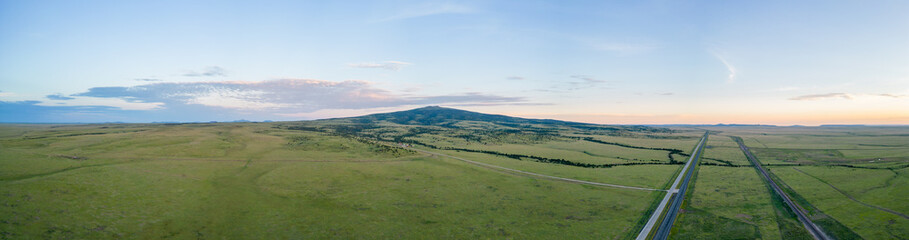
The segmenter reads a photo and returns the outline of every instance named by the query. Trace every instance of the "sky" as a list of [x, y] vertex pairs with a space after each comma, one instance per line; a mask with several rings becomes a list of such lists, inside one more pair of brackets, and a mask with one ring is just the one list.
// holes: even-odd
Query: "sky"
[[115, 122], [177, 122], [251, 120], [291, 121], [354, 116], [436, 105], [486, 113], [607, 124], [761, 124], [792, 125], [851, 124], [909, 124], [909, 6], [908, 1], [41, 1], [0, 0], [0, 122], [68, 123]]

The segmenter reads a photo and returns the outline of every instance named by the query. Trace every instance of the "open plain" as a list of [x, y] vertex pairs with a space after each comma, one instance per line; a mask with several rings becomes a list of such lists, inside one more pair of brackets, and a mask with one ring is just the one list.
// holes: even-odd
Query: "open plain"
[[[1, 125], [0, 130], [0, 235], [3, 239], [33, 238], [363, 238], [411, 238], [620, 239], [637, 237], [704, 132], [710, 132], [678, 216], [672, 227], [670, 239], [803, 239], [811, 237], [774, 194], [736, 145], [735, 137], [741, 138], [814, 220], [835, 238], [905, 238], [909, 232], [907, 174], [907, 128], [846, 127], [836, 128], [726, 127], [644, 127], [599, 125], [487, 115], [447, 108], [429, 107], [408, 111], [349, 118], [296, 122], [248, 123], [34, 125]], [[595, 185], [556, 180], [561, 178], [605, 184]]]

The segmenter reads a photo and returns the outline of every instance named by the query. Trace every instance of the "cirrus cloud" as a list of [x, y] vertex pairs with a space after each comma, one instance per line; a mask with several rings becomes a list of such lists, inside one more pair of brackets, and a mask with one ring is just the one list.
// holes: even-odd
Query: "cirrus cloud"
[[807, 100], [809, 101], [814, 100], [837, 99], [843, 99], [852, 100], [853, 96], [849, 94], [845, 93], [827, 93], [825, 94], [815, 94], [798, 96], [790, 98], [788, 99], [791, 100]]
[[287, 112], [310, 112], [326, 109], [359, 109], [413, 105], [457, 103], [492, 104], [511, 104], [526, 103], [526, 99], [519, 97], [509, 97], [477, 93], [468, 93], [433, 96], [404, 96], [374, 87], [370, 82], [351, 80], [338, 82], [309, 79], [280, 79], [257, 82], [230, 81], [216, 82], [158, 83], [129, 87], [95, 87], [86, 92], [72, 95], [101, 98], [118, 98], [133, 102], [160, 102], [165, 103], [164, 107], [175, 105], [200, 105], [212, 107], [250, 111]]
[[[156, 82], [130, 87], [95, 87], [81, 93], [65, 95], [61, 94], [49, 94], [42, 100], [27, 99], [21, 101], [0, 100], [0, 122], [151, 122], [155, 121], [174, 122], [248, 119], [269, 120], [299, 120], [298, 116], [313, 118], [337, 117], [325, 113], [342, 111], [366, 113], [379, 109], [389, 109], [425, 105], [497, 106], [502, 105], [537, 105], [521, 97], [515, 97], [473, 92], [430, 95], [421, 95], [414, 93], [397, 93], [379, 88], [366, 81], [349, 80], [345, 81], [330, 81], [310, 79], [279, 79], [258, 82], [240, 81], [187, 82]], [[0, 95], [10, 95], [0, 91]]]
[[354, 68], [376, 68], [397, 71], [404, 67], [413, 64], [408, 62], [396, 61], [386, 61], [382, 62], [375, 63], [377, 62], [352, 63], [347, 65]]
[[[222, 77], [227, 76], [226, 70], [220, 67], [216, 66], [209, 66], [211, 67], [207, 67], [201, 71], [188, 71], [183, 74], [182, 75], [186, 77]], [[142, 79], [146, 81], [149, 79]]]
[[856, 94], [844, 93], [828, 93], [824, 94], [816, 94], [797, 96], [788, 99], [791, 100], [805, 100], [809, 101], [816, 100], [843, 99], [847, 100], [866, 99], [879, 98], [896, 99], [909, 98], [909, 95], [903, 94], [892, 94], [888, 93], [872, 94], [860, 93]]
[[728, 74], [726, 82], [728, 84], [735, 83], [737, 76], [737, 71], [736, 67], [731, 64], [724, 56], [718, 53], [714, 52], [712, 52], [713, 56], [719, 60], [726, 68], [728, 72]]
[[54, 94], [48, 95], [45, 97], [51, 100], [71, 100], [76, 98], [65, 96], [63, 94], [57, 93], [58, 94]]
[[380, 22], [400, 20], [446, 14], [466, 14], [476, 12], [472, 7], [450, 3], [442, 3], [440, 4], [425, 4], [417, 6], [413, 6], [409, 8], [405, 8], [396, 14], [379, 20]]

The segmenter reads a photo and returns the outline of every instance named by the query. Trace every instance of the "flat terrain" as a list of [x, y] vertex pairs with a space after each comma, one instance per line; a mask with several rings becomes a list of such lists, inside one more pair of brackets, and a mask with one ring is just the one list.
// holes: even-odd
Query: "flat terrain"
[[[906, 239], [909, 234], [909, 220], [902, 216], [907, 213], [909, 206], [904, 199], [909, 199], [907, 185], [899, 183], [909, 182], [908, 171], [909, 127], [787, 127], [739, 126], [735, 127], [705, 127], [718, 135], [711, 138], [711, 142], [716, 145], [705, 152], [705, 156], [726, 160], [735, 159], [731, 152], [711, 154], [713, 149], [724, 149], [720, 146], [719, 136], [741, 136], [761, 162], [803, 208], [807, 210], [811, 218], [830, 235], [839, 239]], [[708, 206], [705, 201], [731, 201], [718, 196], [698, 198], [698, 194], [707, 194], [704, 190], [714, 190], [714, 194], [734, 196], [745, 188], [753, 188], [754, 181], [749, 181], [754, 170], [749, 168], [734, 169], [716, 161], [718, 166], [702, 166], [690, 206], [695, 212]], [[751, 215], [746, 210], [762, 205], [767, 205], [767, 198], [754, 188], [750, 197], [734, 202], [742, 207], [724, 209], [742, 217]], [[794, 224], [777, 208], [777, 225], [784, 238], [805, 238], [801, 225]], [[745, 222], [760, 231], [761, 238], [778, 238], [769, 225], [730, 217], [726, 214], [727, 222]], [[721, 169], [726, 172], [721, 181], [701, 179], [711, 176], [712, 169]], [[727, 230], [702, 230], [693, 236], [719, 234], [725, 234]], [[725, 224], [724, 226], [740, 225], [739, 231], [750, 232], [742, 224]], [[689, 224], [695, 229], [704, 225]], [[694, 229], [680, 232], [691, 233]], [[723, 189], [716, 185], [727, 185]]]
[[729, 239], [733, 238], [762, 239], [781, 239], [781, 234], [777, 218], [770, 194], [753, 168], [736, 168], [713, 166], [700, 166], [697, 175], [697, 180], [690, 195], [689, 201], [677, 223], [678, 237], [688, 239]]
[[[1, 125], [0, 135], [0, 239], [37, 238], [345, 238], [422, 238], [617, 239], [638, 233], [636, 229], [659, 192], [591, 186], [524, 176], [476, 166], [461, 161], [387, 146], [431, 138], [437, 139], [414, 147], [535, 173], [606, 183], [662, 189], [680, 165], [669, 157], [683, 158], [686, 150], [673, 151], [648, 149], [666, 142], [680, 146], [697, 141], [697, 135], [679, 131], [664, 133], [631, 129], [591, 130], [537, 126], [556, 131], [545, 137], [513, 130], [501, 135], [502, 126], [485, 126], [486, 135], [471, 129], [385, 123], [380, 127], [360, 129], [361, 125], [330, 120], [313, 122], [277, 123], [124, 124], [70, 125]], [[433, 134], [412, 134], [419, 128], [438, 129]], [[585, 137], [593, 137], [613, 144], [586, 141]], [[614, 144], [650, 144], [631, 147]], [[368, 137], [380, 131], [379, 139]], [[580, 167], [573, 163], [591, 163]]]
[[635, 237], [666, 192], [585, 185], [504, 171], [410, 149], [423, 150], [531, 173], [601, 183], [667, 190], [706, 128], [712, 132], [696, 174], [692, 179], [671, 238], [694, 239], [726, 238], [799, 239], [806, 237], [804, 230], [774, 197], [742, 154], [736, 154], [731, 136], [741, 136], [759, 159], [818, 223], [838, 238], [906, 239], [909, 234], [908, 206], [903, 199], [909, 199], [909, 128], [836, 127], [831, 128], [727, 127], [672, 128], [598, 125], [486, 115], [442, 108], [426, 108], [411, 111], [351, 118], [298, 122], [254, 123], [35, 125], [0, 124], [0, 239], [44, 238], [48, 239], [197, 238], [201, 239], [252, 238], [554, 239], [627, 239]]

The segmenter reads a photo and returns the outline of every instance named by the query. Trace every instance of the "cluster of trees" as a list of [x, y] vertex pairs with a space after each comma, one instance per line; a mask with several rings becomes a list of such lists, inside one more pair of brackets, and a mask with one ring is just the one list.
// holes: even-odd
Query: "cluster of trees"
[[[307, 131], [319, 132], [323, 132], [321, 128], [306, 126], [299, 125], [295, 126], [291, 126], [285, 127], [290, 130]], [[278, 128], [277, 126], [276, 128]]]
[[844, 164], [835, 164], [831, 165], [827, 165], [825, 166], [834, 167], [843, 167], [861, 169], [883, 169], [894, 170], [898, 170], [906, 168], [909, 168], [909, 164], [899, 165], [901, 166], [883, 167], [877, 167], [859, 166]]
[[37, 136], [23, 137], [22, 139], [28, 140], [37, 139], [54, 138], [71, 137], [75, 136], [96, 135], [113, 134], [118, 133], [122, 133], [135, 132], [146, 131], [143, 129], [139, 130], [120, 131], [110, 132], [93, 132], [79, 133], [63, 134], [59, 135], [43, 136]]
[[569, 160], [542, 157], [530, 155], [507, 153], [485, 150], [478, 150], [461, 148], [445, 147], [441, 150], [450, 150], [470, 152], [481, 153], [506, 157], [519, 160], [526, 159], [531, 159], [538, 162], [564, 165], [588, 168], [610, 168], [616, 166], [643, 165], [665, 165], [680, 164], [669, 162], [670, 163], [656, 162], [636, 162], [626, 163], [604, 164], [595, 164], [574, 162]]
[[581, 138], [577, 137], [576, 139], [586, 140], [585, 141], [597, 143], [602, 144], [612, 145], [622, 147], [636, 149], [656, 150], [661, 151], [668, 151], [667, 156], [670, 160], [670, 163], [681, 163], [680, 161], [676, 161], [673, 155], [679, 155], [687, 157], [690, 155], [683, 152], [682, 150], [669, 148], [656, 148], [636, 146], [619, 143], [603, 141], [595, 139], [591, 137]]
[[307, 136], [292, 136], [287, 138], [288, 140], [289, 141], [285, 144], [291, 147], [293, 147], [308, 144], [312, 139], [311, 137]]
[[722, 164], [706, 162], [700, 162], [699, 165], [709, 166], [713, 166], [732, 167], [751, 167], [751, 165], [740, 165], [726, 164]]
[[741, 166], [752, 166], [750, 165], [736, 165], [729, 161], [715, 158], [710, 158], [704, 157], [702, 156], [701, 158], [706, 160], [710, 160], [723, 163], [723, 165], [715, 163], [710, 163], [702, 162], [701, 165], [707, 165], [726, 166], [736, 167]]
[[377, 153], [384, 154], [392, 155], [396, 157], [407, 155], [415, 154], [417, 152], [412, 150], [401, 148], [393, 147], [381, 144], [376, 143], [371, 141], [360, 141], [371, 145], [372, 151]]
[[[538, 162], [588, 168], [609, 168], [615, 166], [642, 165], [667, 165], [682, 164], [683, 162], [675, 160], [673, 155], [690, 156], [679, 149], [643, 147], [603, 141], [592, 138], [567, 137], [572, 139], [636, 149], [667, 151], [669, 162], [637, 162], [602, 164], [583, 163], [559, 158], [550, 158], [524, 154], [504, 153], [495, 151], [450, 147], [440, 147], [408, 138], [423, 134], [437, 134], [452, 131], [429, 127], [411, 127], [404, 133], [390, 130], [386, 131], [366, 131], [382, 127], [369, 122], [370, 123], [328, 125], [321, 128], [306, 126], [290, 126], [286, 129], [312, 131], [347, 137], [376, 146], [378, 152], [396, 154], [397, 148], [375, 143], [368, 139], [383, 141], [391, 141], [401, 143], [417, 145], [433, 149], [481, 153], [521, 160], [529, 159]], [[550, 139], [560, 136], [556, 131], [549, 129], [532, 129], [540, 131], [531, 134], [523, 130], [511, 129], [479, 130], [467, 130], [450, 125], [448, 126], [453, 128], [472, 132], [469, 134], [464, 133], [458, 134], [452, 133], [454, 137], [462, 137], [468, 141], [481, 142], [490, 138], [512, 138], [527, 135], [531, 141]], [[598, 130], [623, 130], [618, 128], [605, 126], [585, 126], [580, 127], [589, 127]], [[642, 130], [654, 130], [652, 129], [638, 129]]]

